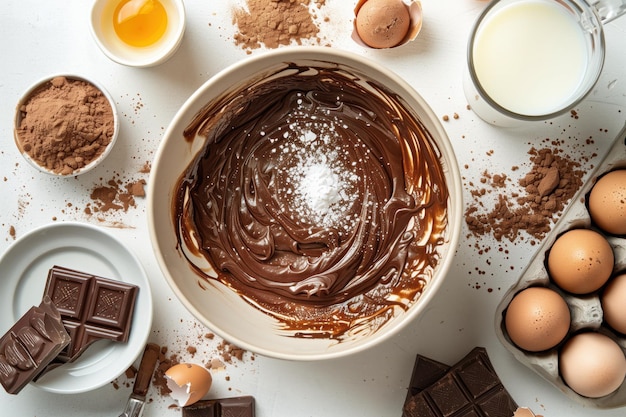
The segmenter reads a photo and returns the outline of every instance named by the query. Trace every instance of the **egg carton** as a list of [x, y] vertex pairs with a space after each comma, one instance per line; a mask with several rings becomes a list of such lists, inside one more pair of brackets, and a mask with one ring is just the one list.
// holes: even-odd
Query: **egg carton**
[[[537, 373], [573, 400], [585, 406], [602, 409], [614, 408], [626, 405], [626, 381], [614, 392], [606, 396], [598, 398], [589, 398], [580, 395], [567, 386], [559, 374], [558, 352], [563, 343], [574, 334], [582, 330], [590, 330], [600, 332], [614, 339], [626, 354], [626, 336], [617, 333], [603, 323], [603, 313], [598, 291], [590, 294], [579, 296], [564, 292], [549, 280], [546, 262], [546, 255], [557, 238], [566, 231], [577, 228], [588, 228], [600, 232], [606, 237], [613, 249], [615, 257], [614, 273], [626, 271], [626, 238], [606, 235], [592, 224], [586, 204], [586, 198], [600, 176], [605, 173], [618, 168], [626, 168], [626, 125], [617, 137], [607, 156], [596, 169], [590, 178], [574, 197], [571, 204], [563, 214], [545, 240], [517, 283], [507, 291], [496, 310], [495, 325], [496, 334], [502, 344], [513, 354], [516, 359]], [[571, 315], [571, 325], [566, 339], [553, 349], [538, 353], [527, 352], [518, 348], [507, 335], [505, 325], [504, 314], [513, 297], [520, 291], [531, 286], [545, 286], [558, 292], [568, 304]]]

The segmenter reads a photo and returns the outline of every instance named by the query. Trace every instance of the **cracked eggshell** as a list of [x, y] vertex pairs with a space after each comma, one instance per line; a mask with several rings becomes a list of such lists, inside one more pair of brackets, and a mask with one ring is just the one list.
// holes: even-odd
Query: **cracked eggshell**
[[373, 46], [363, 41], [357, 28], [357, 17], [364, 4], [370, 1], [378, 1], [380, 4], [380, 0], [359, 0], [354, 10], [355, 16], [353, 23], [352, 39], [358, 44], [366, 48], [379, 49], [386, 49], [401, 46], [415, 39], [421, 30], [423, 17], [422, 14], [422, 7], [419, 0], [395, 0], [398, 2], [403, 4], [407, 9], [409, 16], [409, 26], [407, 31], [403, 38], [395, 45], [387, 47], [379, 47]]
[[204, 397], [211, 387], [212, 383], [212, 377], [209, 371], [202, 366], [186, 363], [181, 363], [171, 367], [165, 372], [165, 376], [168, 388], [171, 391], [170, 396], [177, 402], [180, 407], [188, 406], [198, 401]]

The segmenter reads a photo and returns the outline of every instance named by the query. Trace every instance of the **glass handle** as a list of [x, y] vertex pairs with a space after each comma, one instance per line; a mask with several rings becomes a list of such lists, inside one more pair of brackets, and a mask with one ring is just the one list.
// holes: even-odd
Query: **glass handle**
[[595, 9], [603, 24], [605, 24], [621, 16], [626, 13], [626, 0], [587, 0], [590, 5]]

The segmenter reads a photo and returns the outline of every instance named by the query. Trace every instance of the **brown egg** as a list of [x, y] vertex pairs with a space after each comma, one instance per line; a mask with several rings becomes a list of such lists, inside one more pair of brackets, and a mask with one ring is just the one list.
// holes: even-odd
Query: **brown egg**
[[202, 366], [186, 363], [180, 363], [169, 368], [165, 373], [167, 385], [171, 392], [170, 395], [181, 407], [195, 403], [203, 397], [209, 390], [212, 384], [212, 378], [210, 372]]
[[505, 313], [505, 323], [506, 331], [511, 341], [521, 349], [534, 352], [544, 351], [553, 348], [563, 340], [569, 330], [571, 318], [569, 309], [564, 299], [554, 290], [543, 287], [530, 287], [516, 294], [509, 304]]
[[584, 397], [596, 398], [605, 396], [615, 391], [623, 382], [626, 376], [626, 358], [620, 346], [613, 340], [607, 336], [599, 333], [588, 332], [575, 335], [565, 343], [559, 357], [559, 369], [564, 382], [573, 390]]
[[597, 232], [587, 229], [573, 229], [560, 236], [555, 242], [550, 250], [548, 257], [548, 270], [551, 280], [562, 289], [575, 294], [586, 294], [597, 290], [605, 284], [611, 275], [614, 265], [614, 256], [612, 248], [604, 236]]
[[404, 38], [409, 31], [410, 21], [410, 15], [408, 6], [401, 0], [366, 0], [362, 5], [358, 11], [356, 17], [356, 26], [357, 32], [362, 41], [372, 48], [389, 48], [398, 45]]
[[610, 327], [623, 334], [626, 334], [626, 274], [621, 274], [611, 279], [606, 287], [603, 291], [601, 298], [601, 302], [603, 313], [603, 318]]
[[611, 171], [600, 178], [593, 187], [588, 200], [590, 216], [599, 228], [608, 233], [619, 235], [626, 235], [626, 169]]

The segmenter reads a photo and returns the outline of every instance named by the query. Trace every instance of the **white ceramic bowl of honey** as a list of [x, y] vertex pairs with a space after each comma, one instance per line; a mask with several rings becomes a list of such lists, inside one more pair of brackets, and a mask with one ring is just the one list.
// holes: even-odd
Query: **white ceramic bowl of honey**
[[181, 42], [185, 31], [185, 10], [182, 0], [96, 0], [91, 10], [91, 31], [96, 43], [108, 58], [116, 62], [125, 65], [135, 67], [147, 67], [161, 64], [167, 60], [174, 54]]

